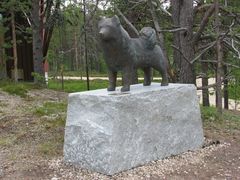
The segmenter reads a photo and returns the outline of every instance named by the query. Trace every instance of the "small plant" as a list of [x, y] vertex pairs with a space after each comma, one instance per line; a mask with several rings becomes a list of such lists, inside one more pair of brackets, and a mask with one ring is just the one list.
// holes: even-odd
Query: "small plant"
[[34, 80], [35, 84], [41, 87], [45, 87], [46, 85], [45, 81], [45, 77], [42, 75], [41, 75], [38, 73], [33, 72], [32, 75], [34, 78]]
[[234, 130], [238, 129], [239, 131], [240, 127], [240, 113], [237, 111], [224, 110], [223, 113], [224, 114], [220, 117], [218, 116], [217, 109], [214, 107], [201, 107], [201, 113], [203, 121], [204, 126], [206, 129], [217, 130], [223, 130], [229, 133], [230, 132], [234, 132]]
[[217, 119], [217, 111], [215, 107], [209, 107], [201, 106], [201, 115], [203, 120], [206, 121], [213, 121]]

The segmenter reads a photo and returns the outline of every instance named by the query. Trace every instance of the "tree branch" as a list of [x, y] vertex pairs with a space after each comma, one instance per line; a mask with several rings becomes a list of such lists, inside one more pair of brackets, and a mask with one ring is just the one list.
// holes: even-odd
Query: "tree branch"
[[215, 45], [217, 41], [215, 41], [212, 43], [207, 47], [203, 50], [202, 51], [201, 53], [190, 62], [192, 64], [197, 60], [206, 52]]
[[116, 6], [115, 9], [117, 12], [122, 18], [125, 22], [130, 28], [136, 37], [139, 37], [139, 32], [138, 31], [132, 24], [123, 14]]
[[[217, 63], [217, 60], [199, 60], [199, 62], [212, 63]], [[236, 68], [240, 68], [240, 66], [235, 65], [230, 63], [223, 62], [223, 65], [230, 66]]]
[[171, 47], [172, 47], [180, 53], [186, 61], [190, 64], [193, 64], [189, 61], [190, 60], [186, 58], [186, 57], [180, 49], [174, 45], [171, 45]]
[[211, 5], [209, 9], [208, 9], [204, 15], [203, 20], [201, 22], [200, 27], [197, 33], [194, 35], [193, 40], [193, 45], [195, 45], [200, 38], [202, 33], [204, 30], [209, 21], [209, 19], [212, 15], [214, 13], [215, 7], [214, 5]]
[[[207, 86], [200, 87], [197, 87], [197, 90], [202, 90], [211, 88], [215, 88], [217, 84], [215, 83]], [[224, 78], [221, 80], [221, 85], [225, 80], [229, 80], [231, 78], [226, 78], [228, 77]]]
[[161, 30], [158, 32], [167, 32], [174, 33], [180, 31], [187, 31], [187, 28], [177, 28], [175, 29], [165, 30]]

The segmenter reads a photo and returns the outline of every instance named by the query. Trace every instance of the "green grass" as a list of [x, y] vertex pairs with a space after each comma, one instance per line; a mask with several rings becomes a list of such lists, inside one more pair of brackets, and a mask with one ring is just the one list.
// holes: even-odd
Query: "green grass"
[[[64, 71], [63, 74], [64, 76], [77, 77], [81, 77], [81, 72], [79, 71]], [[101, 73], [92, 71], [91, 73], [90, 71], [90, 76], [95, 77], [107, 77], [107, 73]], [[55, 73], [57, 72], [49, 72], [49, 76], [61, 76], [61, 73], [59, 72]], [[86, 72], [83, 72], [82, 75], [84, 77], [86, 76]]]
[[49, 116], [53, 114], [57, 114], [61, 113], [66, 112], [67, 104], [68, 103], [62, 102], [47, 102], [42, 105], [44, 106], [37, 107], [35, 110], [35, 114], [39, 116], [43, 116], [45, 115]]
[[24, 82], [20, 82], [16, 83], [12, 81], [8, 80], [4, 80], [6, 81], [0, 81], [0, 89], [12, 95], [16, 95], [24, 98], [27, 97], [27, 94], [30, 89], [34, 89], [39, 88], [39, 87], [32, 83]]
[[14, 144], [16, 142], [17, 138], [14, 134], [11, 134], [6, 137], [1, 137], [0, 140], [0, 146], [4, 147], [5, 146], [10, 146]]
[[240, 85], [229, 85], [228, 89], [229, 91], [229, 98], [232, 99], [236, 100], [240, 100]]
[[[35, 125], [43, 128], [39, 131], [41, 131], [41, 135], [44, 131], [44, 134], [49, 135], [45, 137], [43, 141], [40, 141], [38, 145], [37, 144], [37, 149], [40, 154], [48, 156], [53, 156], [62, 154], [63, 145], [64, 139], [64, 131], [66, 115], [67, 103], [65, 102], [47, 102], [43, 104], [43, 106], [36, 108], [34, 114], [35, 114], [40, 117], [47, 116], [51, 118], [46, 118], [40, 119], [39, 123]], [[52, 115], [58, 115], [56, 116], [51, 116]]]
[[231, 132], [235, 130], [240, 130], [240, 112], [237, 111], [223, 110], [223, 114], [222, 117], [219, 116], [215, 107], [201, 107], [201, 113], [203, 121], [204, 127], [208, 129], [223, 130], [227, 132]]
[[40, 144], [39, 144], [37, 148], [39, 153], [45, 155], [49, 156], [53, 156], [62, 154], [63, 143], [64, 139], [62, 138], [63, 139], [57, 138], [55, 138], [46, 142], [44, 142]]
[[[81, 72], [79, 71], [64, 71], [63, 74], [64, 76], [77, 77], [81, 77]], [[106, 77], [108, 76], [107, 72], [103, 72], [101, 73], [94, 71], [93, 71], [89, 73], [89, 76], [94, 77]], [[60, 72], [56, 72], [58, 73], [51, 71], [53, 72], [49, 72], [49, 76], [51, 77], [56, 76], [61, 76], [61, 73]], [[144, 77], [144, 72], [140, 69], [138, 69], [137, 74], [138, 72], [138, 77]], [[161, 77], [159, 73], [155, 70], [153, 70], [154, 77]], [[117, 75], [118, 77], [122, 77], [122, 73], [120, 71]], [[86, 77], [86, 72], [83, 72], [82, 75], [84, 77]]]
[[46, 134], [50, 134], [49, 135], [48, 137], [45, 137], [44, 141], [42, 141], [38, 144], [37, 148], [39, 153], [45, 155], [51, 156], [63, 154], [62, 153], [64, 138], [64, 131], [65, 121], [65, 117], [59, 117], [52, 120], [43, 120], [45, 121], [41, 123], [44, 127], [45, 130], [44, 130]]
[[211, 106], [209, 107], [207, 107], [201, 106], [201, 115], [203, 120], [206, 121], [212, 121], [217, 120], [217, 112], [216, 108]]
[[[87, 82], [83, 80], [64, 80], [64, 91], [70, 93], [75, 92], [86, 91], [87, 89]], [[102, 80], [99, 79], [95, 80], [91, 80], [90, 83], [90, 90], [92, 90], [106, 88], [108, 87], [108, 81], [106, 80]], [[50, 80], [49, 83], [48, 88], [55, 90], [62, 90], [62, 85], [60, 80]], [[118, 82], [118, 85], [122, 84], [120, 83], [122, 82]]]
[[[84, 80], [64, 80], [64, 91], [69, 93], [76, 92], [87, 91], [87, 82]], [[98, 79], [94, 80], [91, 80], [89, 84], [90, 84], [90, 90], [102, 89], [107, 88], [109, 83], [108, 80], [105, 80]], [[50, 80], [49, 83], [48, 88], [51, 89], [59, 91], [62, 91], [62, 85], [60, 80]], [[121, 86], [122, 85], [122, 81], [118, 80], [117, 82], [117, 86]], [[138, 83], [143, 83], [143, 80], [139, 80]], [[159, 80], [155, 80], [152, 82], [160, 82]]]

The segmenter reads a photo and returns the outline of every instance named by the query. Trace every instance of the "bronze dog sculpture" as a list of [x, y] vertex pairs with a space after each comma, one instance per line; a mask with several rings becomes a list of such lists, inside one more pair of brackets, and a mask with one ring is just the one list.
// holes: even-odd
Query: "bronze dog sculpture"
[[140, 38], [131, 38], [121, 25], [119, 18], [116, 15], [111, 18], [102, 18], [99, 22], [98, 26], [99, 30], [100, 42], [103, 49], [104, 58], [107, 65], [108, 69], [109, 84], [108, 91], [115, 91], [116, 86], [117, 72], [122, 70], [123, 76], [123, 86], [121, 90], [122, 92], [129, 91], [131, 83], [132, 77], [131, 78], [134, 68], [141, 68], [144, 72], [144, 86], [149, 86], [151, 83], [151, 68], [153, 68], [160, 72], [162, 76], [161, 86], [168, 86], [167, 67], [167, 63], [164, 57], [161, 49], [159, 45], [157, 45], [156, 34], [155, 29], [148, 27], [143, 28], [140, 32]]

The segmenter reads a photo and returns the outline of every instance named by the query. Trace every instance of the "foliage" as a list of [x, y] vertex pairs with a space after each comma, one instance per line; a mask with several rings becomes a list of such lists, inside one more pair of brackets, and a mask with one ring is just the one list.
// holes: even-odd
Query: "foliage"
[[[24, 14], [25, 12], [25, 14], [29, 12], [31, 7], [31, 1], [29, 0], [10, 0], [8, 1], [0, 1], [0, 14], [4, 14], [3, 19], [1, 20], [4, 25], [3, 29], [5, 33], [6, 32], [9, 30], [10, 26], [10, 22], [11, 18], [10, 13], [12, 12], [18, 16], [24, 17], [25, 21], [27, 21]], [[23, 24], [16, 24], [16, 34], [18, 35], [22, 34], [25, 39], [29, 40], [29, 36], [28, 35], [31, 31], [30, 29]], [[12, 38], [6, 37], [5, 40], [4, 45], [3, 43], [4, 48], [9, 48], [12, 46], [12, 42], [9, 40]], [[17, 43], [21, 43], [21, 41], [22, 40], [18, 39]]]
[[34, 76], [35, 84], [40, 87], [43, 86], [44, 87], [46, 83], [45, 82], [45, 77], [42, 75], [38, 73], [34, 72], [32, 74], [33, 78]]
[[201, 111], [203, 122], [205, 129], [208, 129], [212, 131], [221, 131], [230, 134], [234, 134], [236, 130], [240, 130], [240, 114], [238, 111], [234, 111], [224, 110], [223, 113], [222, 117], [218, 117], [217, 110], [216, 108], [212, 107], [201, 107]]
[[[217, 110], [216, 108], [211, 106], [209, 107], [205, 107], [201, 106], [201, 114], [203, 121], [207, 122], [216, 121], [220, 123], [219, 121], [234, 121], [240, 124], [240, 113], [238, 113], [237, 110], [235, 114], [234, 111], [227, 111], [227, 110], [223, 112], [223, 117], [220, 118], [218, 115]], [[240, 129], [240, 126], [239, 127]]]
[[229, 97], [232, 99], [236, 100], [240, 100], [240, 71], [239, 69], [235, 69], [237, 70], [234, 70], [232, 74], [233, 74], [232, 79], [230, 81], [228, 89], [229, 91]]
[[217, 120], [217, 111], [215, 107], [207, 107], [201, 106], [201, 115], [203, 120], [206, 121], [212, 121]]

